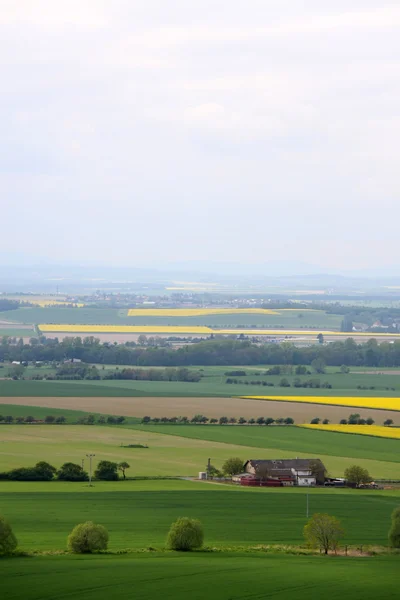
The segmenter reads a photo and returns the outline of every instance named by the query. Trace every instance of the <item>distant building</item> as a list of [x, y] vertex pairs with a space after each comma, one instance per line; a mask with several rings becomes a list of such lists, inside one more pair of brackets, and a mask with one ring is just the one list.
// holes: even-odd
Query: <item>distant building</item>
[[255, 459], [249, 460], [245, 463], [244, 468], [245, 473], [250, 474], [257, 478], [257, 469], [261, 466], [264, 473], [268, 473], [268, 479], [278, 479], [282, 485], [311, 486], [316, 485], [316, 483], [324, 483], [324, 479], [326, 470], [325, 467], [320, 459], [302, 459], [297, 458], [293, 459], [283, 459], [271, 460]]

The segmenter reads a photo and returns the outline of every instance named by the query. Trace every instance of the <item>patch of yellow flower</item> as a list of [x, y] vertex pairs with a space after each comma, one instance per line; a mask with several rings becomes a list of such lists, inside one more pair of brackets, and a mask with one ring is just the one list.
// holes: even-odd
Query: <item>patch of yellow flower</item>
[[266, 314], [273, 315], [280, 314], [277, 312], [269, 309], [255, 308], [242, 309], [230, 308], [194, 308], [182, 309], [176, 308], [178, 309], [128, 309], [128, 316], [145, 316], [190, 317], [214, 315], [243, 314]]
[[328, 425], [320, 424], [315, 425], [313, 424], [304, 424], [298, 426], [302, 427], [326, 431], [365, 435], [388, 438], [400, 439], [400, 428], [394, 427], [389, 427], [374, 425], [356, 425], [326, 424]]
[[400, 411], [400, 397], [369, 397], [327, 396], [312, 396], [306, 395], [304, 396], [242, 396], [242, 398], [259, 400], [288, 402], [307, 403], [338, 406], [344, 406], [354, 408], [363, 408], [380, 409]]

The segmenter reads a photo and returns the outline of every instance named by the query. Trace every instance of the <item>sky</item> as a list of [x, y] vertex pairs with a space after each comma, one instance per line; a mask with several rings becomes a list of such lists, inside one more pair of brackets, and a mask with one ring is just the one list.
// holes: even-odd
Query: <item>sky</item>
[[271, 261], [300, 261], [328, 269], [397, 268], [398, 233], [400, 222], [399, 134], [400, 128], [400, 3], [372, 0], [184, 0], [1, 0], [0, 25], [0, 191], [1, 217], [0, 254], [2, 263], [62, 263], [161, 267], [179, 262], [262, 264]]

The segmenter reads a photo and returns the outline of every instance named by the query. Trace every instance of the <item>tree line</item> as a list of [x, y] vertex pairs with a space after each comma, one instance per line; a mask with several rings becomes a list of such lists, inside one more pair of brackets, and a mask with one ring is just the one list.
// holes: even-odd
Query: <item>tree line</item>
[[[96, 366], [83, 363], [65, 363], [58, 366], [55, 373], [36, 374], [30, 379], [37, 380], [129, 380], [154, 381], [169, 381], [192, 382], [199, 382], [202, 376], [198, 371], [191, 371], [185, 367], [173, 368], [175, 367], [146, 369], [144, 368], [127, 368], [111, 370], [99, 370]], [[22, 377], [24, 373], [24, 369], [23, 365], [13, 365], [8, 373], [15, 379]]]
[[[65, 463], [58, 469], [46, 461], [41, 461], [32, 467], [22, 467], [13, 469], [9, 471], [0, 473], [0, 480], [23, 481], [74, 481], [76, 482], [89, 480], [89, 475], [81, 465], [70, 462]], [[94, 478], [98, 480], [115, 481], [119, 479], [119, 472], [124, 480], [126, 479], [126, 471], [131, 466], [125, 461], [118, 463], [104, 460], [99, 462], [94, 473]]]
[[141, 421], [142, 424], [165, 424], [169, 423], [176, 424], [205, 424], [233, 425], [237, 424], [242, 425], [246, 424], [253, 425], [271, 425], [275, 423], [278, 425], [290, 425], [294, 424], [294, 419], [290, 417], [283, 417], [275, 419], [271, 417], [260, 417], [247, 419], [243, 417], [238, 418], [223, 416], [219, 418], [210, 418], [199, 414], [190, 419], [186, 416], [160, 417], [162, 418], [156, 417], [144, 416]]
[[400, 365], [400, 341], [377, 343], [376, 339], [370, 339], [366, 343], [358, 344], [351, 338], [341, 341], [299, 348], [290, 342], [257, 344], [247, 340], [227, 339], [212, 339], [187, 345], [177, 349], [161, 347], [132, 347], [125, 344], [101, 343], [99, 339], [90, 336], [85, 338], [78, 337], [64, 338], [61, 342], [56, 339], [32, 338], [28, 345], [21, 340], [16, 344], [10, 344], [8, 338], [3, 337], [0, 346], [0, 362], [14, 361], [27, 362], [61, 362], [65, 360], [78, 359], [86, 363], [108, 364], [138, 366], [188, 367], [194, 365], [210, 366], [249, 365], [311, 365], [315, 360], [329, 366], [338, 366], [392, 367]]

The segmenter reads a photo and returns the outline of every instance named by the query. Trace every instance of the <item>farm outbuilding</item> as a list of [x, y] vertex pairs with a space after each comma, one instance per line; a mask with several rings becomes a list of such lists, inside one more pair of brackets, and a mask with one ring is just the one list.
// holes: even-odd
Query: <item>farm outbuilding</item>
[[244, 468], [245, 473], [252, 475], [256, 478], [262, 470], [264, 475], [261, 479], [279, 480], [282, 486], [312, 486], [318, 483], [323, 484], [326, 470], [325, 467], [320, 459], [302, 459], [296, 458], [294, 459], [278, 459], [274, 460], [254, 459], [249, 460], [245, 463]]

